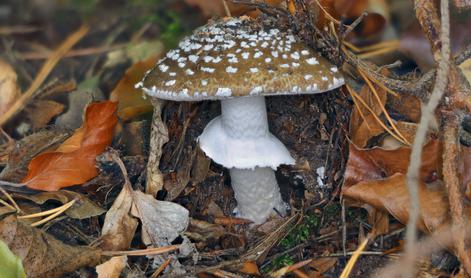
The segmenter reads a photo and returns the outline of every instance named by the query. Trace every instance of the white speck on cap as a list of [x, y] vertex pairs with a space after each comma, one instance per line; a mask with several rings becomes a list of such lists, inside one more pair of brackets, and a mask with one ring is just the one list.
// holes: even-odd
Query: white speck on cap
[[288, 64], [281, 64], [280, 67], [283, 68], [288, 68], [291, 66]]
[[258, 68], [250, 68], [250, 72], [252, 73], [256, 73], [260, 71], [259, 70]]
[[307, 50], [302, 50], [301, 53], [302, 55], [306, 56], [310, 54], [311, 53]]
[[208, 81], [206, 80], [201, 80], [201, 84], [202, 86], [206, 86], [208, 83]]
[[176, 74], [175, 72], [169, 72], [168, 75], [173, 77], [177, 75]]
[[250, 47], [247, 43], [246, 41], [242, 41], [241, 43], [241, 47], [244, 48], [250, 48]]
[[212, 73], [216, 70], [213, 68], [205, 67], [201, 67], [201, 70], [204, 72]]
[[258, 51], [254, 54], [254, 56], [252, 57], [257, 58], [258, 58], [262, 56], [264, 54], [262, 52]]
[[324, 75], [321, 79], [324, 81], [328, 81], [328, 78], [325, 76]]
[[312, 78], [314, 76], [310, 74], [306, 74], [304, 77], [305, 80], [308, 80]]
[[233, 56], [235, 57], [232, 57], [229, 59], [228, 60], [229, 63], [238, 63], [239, 62], [237, 58], [238, 57]]
[[178, 66], [181, 68], [183, 68], [187, 65], [186, 64], [181, 62], [179, 64], [178, 62]]
[[274, 58], [277, 58], [278, 56], [278, 52], [276, 51], [272, 51], [271, 54]]
[[235, 73], [239, 70], [237, 68], [230, 66], [229, 65], [226, 69], [226, 72], [231, 73]]
[[265, 58], [265, 62], [267, 63], [269, 63], [273, 60], [272, 59], [268, 57], [269, 58]]
[[248, 59], [250, 54], [249, 52], [245, 52], [241, 54], [243, 59]]
[[203, 59], [205, 63], [207, 63], [211, 62], [214, 58], [215, 57], [209, 56], [205, 56]]
[[263, 87], [261, 86], [257, 86], [255, 87], [251, 90], [250, 95], [256, 95], [260, 94], [263, 90]]
[[227, 97], [232, 95], [232, 90], [229, 88], [218, 88], [217, 92], [216, 93], [217, 96], [227, 96]]
[[214, 48], [214, 45], [212, 44], [208, 44], [204, 46], [203, 49], [205, 51], [209, 51]]
[[200, 56], [194, 55], [189, 55], [188, 57], [191, 62], [196, 63], [198, 61], [199, 57]]
[[300, 66], [300, 64], [295, 62], [292, 62], [292, 66], [296, 68]]
[[188, 69], [184, 72], [188, 75], [194, 75], [194, 71], [190, 69]]
[[288, 57], [288, 55], [286, 54], [282, 54], [282, 58], [285, 59], [289, 58]]
[[218, 63], [222, 61], [222, 58], [219, 56], [218, 56], [211, 61], [214, 63]]
[[268, 47], [269, 43], [268, 45], [268, 42], [264, 41], [261, 45], [262, 48], [264, 48]]
[[312, 57], [306, 60], [306, 62], [310, 65], [314, 65], [319, 64], [318, 60], [314, 57]]
[[338, 72], [338, 68], [334, 66], [335, 67], [331, 67], [330, 70], [335, 73]]
[[298, 52], [297, 51], [292, 53], [291, 52], [291, 56], [290, 54], [291, 58], [292, 58], [296, 60], [299, 60], [300, 58], [300, 56]]
[[161, 64], [160, 63], [159, 68], [161, 72], [166, 72], [168, 69], [170, 67], [165, 64]]
[[165, 86], [173, 86], [176, 82], [176, 80], [169, 80], [171, 81], [167, 81], [165, 84]]

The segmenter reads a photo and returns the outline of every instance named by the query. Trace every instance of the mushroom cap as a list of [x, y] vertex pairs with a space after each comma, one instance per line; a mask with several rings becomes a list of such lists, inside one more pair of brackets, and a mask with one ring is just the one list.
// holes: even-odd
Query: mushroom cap
[[239, 17], [213, 21], [197, 29], [191, 36], [187, 37], [180, 42], [179, 47], [168, 52], [164, 58], [159, 61], [153, 69], [147, 72], [144, 79], [135, 86], [142, 89], [150, 96], [164, 99], [182, 101], [192, 101], [212, 99], [221, 99], [246, 96], [259, 96], [298, 94], [309, 94], [320, 93], [334, 89], [344, 84], [344, 80], [338, 68], [314, 51], [297, 40], [290, 30], [284, 31], [274, 28], [266, 28], [256, 21], [247, 17]]

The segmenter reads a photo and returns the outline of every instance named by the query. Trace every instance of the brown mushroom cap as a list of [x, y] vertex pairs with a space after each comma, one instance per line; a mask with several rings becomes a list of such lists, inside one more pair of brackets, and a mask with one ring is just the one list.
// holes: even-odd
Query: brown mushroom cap
[[198, 29], [190, 36], [181, 41], [178, 48], [170, 51], [146, 75], [141, 83], [135, 85], [144, 89], [148, 95], [162, 99], [192, 101], [210, 99], [221, 99], [245, 96], [260, 96], [291, 94], [306, 94], [321, 93], [343, 85], [344, 80], [338, 69], [324, 58], [298, 41], [290, 31], [284, 32], [274, 28], [266, 29], [255, 21], [246, 17], [238, 18], [224, 19], [212, 22]]

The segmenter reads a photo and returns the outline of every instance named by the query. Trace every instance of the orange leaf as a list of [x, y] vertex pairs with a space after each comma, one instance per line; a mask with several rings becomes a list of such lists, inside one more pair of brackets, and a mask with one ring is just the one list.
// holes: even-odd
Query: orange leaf
[[45, 152], [33, 158], [28, 167], [28, 174], [23, 180], [27, 187], [40, 190], [51, 191], [56, 191], [62, 188], [83, 183], [96, 176], [98, 172], [95, 166], [96, 160], [96, 156], [102, 153], [111, 142], [114, 128], [118, 120], [116, 114], [117, 102], [106, 101], [105, 102], [93, 103], [87, 107], [83, 125], [67, 140], [53, 152]]

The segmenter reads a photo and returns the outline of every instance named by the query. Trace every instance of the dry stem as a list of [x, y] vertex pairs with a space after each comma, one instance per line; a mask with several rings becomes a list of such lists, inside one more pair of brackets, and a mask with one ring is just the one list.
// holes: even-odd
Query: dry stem
[[[417, 130], [412, 148], [409, 167], [407, 173], [407, 184], [410, 196], [410, 205], [409, 220], [407, 228], [406, 237], [407, 242], [406, 249], [406, 258], [408, 258], [405, 270], [406, 275], [410, 277], [414, 276], [414, 258], [416, 258], [416, 248], [417, 232], [416, 227], [420, 211], [419, 195], [418, 190], [419, 172], [421, 164], [422, 150], [430, 120], [433, 118], [433, 114], [441, 99], [446, 88], [448, 78], [450, 53], [450, 42], [449, 13], [448, 0], [441, 0], [441, 30], [440, 34], [441, 46], [441, 56], [436, 58], [439, 62], [436, 81], [432, 94], [428, 103], [422, 112], [420, 123]], [[420, 22], [424, 13], [428, 16], [434, 12], [425, 12], [421, 10], [417, 12], [417, 16]], [[427, 2], [429, 1], [416, 0], [416, 7], [421, 7], [421, 2]], [[420, 23], [424, 26], [433, 26], [435, 20], [430, 24]], [[427, 17], [426, 20], [432, 20]], [[433, 37], [430, 34], [429, 38]]]

